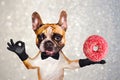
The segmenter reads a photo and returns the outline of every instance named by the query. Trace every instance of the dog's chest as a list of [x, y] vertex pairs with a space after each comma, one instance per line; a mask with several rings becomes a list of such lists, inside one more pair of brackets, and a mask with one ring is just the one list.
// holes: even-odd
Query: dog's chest
[[42, 60], [41, 58], [41, 54], [36, 60], [35, 58], [34, 65], [35, 66], [39, 66], [40, 68], [41, 76], [43, 80], [61, 80], [63, 79], [59, 79], [63, 76], [64, 72], [63, 68], [64, 60], [62, 58], [62, 57], [60, 54], [59, 60], [56, 60], [50, 57], [46, 59]]

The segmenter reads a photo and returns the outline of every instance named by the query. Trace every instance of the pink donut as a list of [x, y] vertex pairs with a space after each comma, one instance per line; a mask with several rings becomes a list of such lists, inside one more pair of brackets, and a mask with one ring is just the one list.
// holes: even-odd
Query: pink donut
[[105, 39], [100, 36], [96, 35], [93, 35], [89, 37], [85, 42], [83, 46], [83, 49], [84, 53], [89, 60], [90, 58], [90, 60], [95, 62], [100, 61], [105, 57], [108, 51], [108, 45], [106, 41], [104, 40]]

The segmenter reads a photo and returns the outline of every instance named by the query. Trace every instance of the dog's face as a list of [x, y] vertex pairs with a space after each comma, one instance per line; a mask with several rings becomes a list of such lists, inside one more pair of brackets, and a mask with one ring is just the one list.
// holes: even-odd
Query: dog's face
[[65, 11], [62, 11], [60, 15], [60, 19], [59, 19], [58, 23], [54, 24], [43, 24], [43, 23], [38, 13], [36, 12], [35, 11], [32, 15], [32, 23], [33, 29], [36, 35], [36, 44], [40, 51], [42, 52], [46, 52], [47, 55], [51, 55], [51, 56], [58, 52], [64, 47], [65, 43], [65, 32], [67, 28], [67, 15]]

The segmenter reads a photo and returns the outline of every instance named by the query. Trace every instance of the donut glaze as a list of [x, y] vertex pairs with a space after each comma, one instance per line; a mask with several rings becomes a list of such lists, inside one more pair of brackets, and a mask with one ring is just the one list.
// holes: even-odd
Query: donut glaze
[[107, 55], [108, 49], [108, 45], [104, 38], [98, 35], [93, 35], [89, 37], [88, 38], [85, 42], [83, 46], [83, 51], [87, 58], [90, 59], [90, 60], [95, 62], [100, 61]]

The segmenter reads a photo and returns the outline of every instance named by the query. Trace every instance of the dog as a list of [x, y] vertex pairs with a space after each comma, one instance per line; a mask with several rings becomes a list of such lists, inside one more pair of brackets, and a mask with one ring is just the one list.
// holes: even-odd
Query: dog
[[41, 19], [39, 14], [36, 12], [35, 11], [32, 15], [32, 28], [36, 35], [36, 46], [37, 46], [39, 50], [35, 57], [31, 58], [26, 52], [25, 47], [25, 43], [22, 41], [17, 41], [15, 44], [12, 39], [7, 43], [8, 45], [7, 49], [13, 52], [15, 52], [22, 61], [24, 65], [25, 65], [27, 69], [37, 69], [38, 80], [63, 80], [64, 78], [64, 69], [73, 69], [80, 68], [93, 64], [105, 64], [106, 62], [105, 60], [97, 61], [99, 62], [94, 62], [88, 59], [71, 60], [65, 56], [65, 55], [62, 51], [62, 49], [65, 45], [66, 40], [65, 37], [65, 33], [67, 29], [67, 14], [65, 10], [61, 11], [60, 16], [58, 23], [46, 24], [43, 23]]

